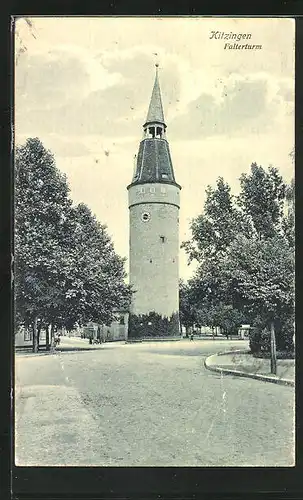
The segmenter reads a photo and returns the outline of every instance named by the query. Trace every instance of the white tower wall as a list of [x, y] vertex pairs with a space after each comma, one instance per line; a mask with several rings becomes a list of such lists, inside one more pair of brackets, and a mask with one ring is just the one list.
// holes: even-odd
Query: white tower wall
[[130, 282], [136, 292], [133, 297], [130, 312], [137, 315], [144, 314], [154, 311], [160, 315], [169, 317], [179, 310], [179, 298], [178, 294], [179, 284], [179, 223], [180, 189], [176, 184], [146, 183], [130, 186], [128, 191], [129, 195], [130, 251]]

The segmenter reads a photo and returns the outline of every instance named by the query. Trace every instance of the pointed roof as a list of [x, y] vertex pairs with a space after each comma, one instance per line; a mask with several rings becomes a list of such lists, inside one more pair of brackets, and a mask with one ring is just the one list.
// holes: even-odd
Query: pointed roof
[[165, 124], [164, 117], [162, 102], [159, 82], [158, 75], [158, 64], [156, 64], [156, 73], [154, 85], [146, 121], [145, 123], [156, 122]]
[[[176, 186], [181, 189], [180, 185], [176, 183], [168, 142], [164, 134], [153, 135], [149, 137], [145, 130], [145, 136], [141, 141], [136, 159], [134, 172], [131, 184], [126, 189], [138, 184], [155, 183], [171, 184]], [[146, 121], [143, 127], [145, 128], [149, 124], [154, 124], [150, 128], [158, 128], [156, 124], [159, 124], [162, 131], [166, 129], [166, 125], [164, 121], [164, 117], [157, 69], [156, 76], [149, 108]]]

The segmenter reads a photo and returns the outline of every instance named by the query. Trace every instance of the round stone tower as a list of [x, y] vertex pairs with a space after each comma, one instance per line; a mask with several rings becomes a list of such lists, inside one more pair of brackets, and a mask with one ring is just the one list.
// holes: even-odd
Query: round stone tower
[[168, 143], [166, 137], [166, 126], [164, 118], [157, 68], [156, 76], [146, 121], [143, 126], [143, 138], [140, 144], [133, 178], [131, 183], [128, 187], [130, 240], [130, 282], [134, 292], [130, 309], [129, 330], [129, 338], [156, 337], [174, 337], [179, 336], [179, 276], [178, 268], [179, 262], [179, 215], [181, 186], [176, 183]]

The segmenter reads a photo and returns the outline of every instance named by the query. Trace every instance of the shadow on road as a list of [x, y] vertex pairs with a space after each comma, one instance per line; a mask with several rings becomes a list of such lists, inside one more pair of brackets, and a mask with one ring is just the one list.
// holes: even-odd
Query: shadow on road
[[[32, 349], [22, 349], [14, 351], [17, 357], [34, 357], [44, 355], [53, 355], [62, 353], [85, 352], [92, 352], [97, 351], [104, 350], [104, 346], [59, 346], [52, 350], [48, 351], [45, 349], [41, 349], [36, 353], [33, 352]], [[112, 347], [106, 346], [106, 350], [114, 348]]]
[[56, 348], [56, 352], [63, 352], [84, 351], [88, 351], [97, 350], [98, 348], [99, 347], [81, 346], [60, 346]]
[[57, 347], [55, 352], [90, 352], [104, 350], [113, 349], [114, 347], [106, 345], [106, 348], [104, 344], [103, 345], [87, 346], [59, 346]]

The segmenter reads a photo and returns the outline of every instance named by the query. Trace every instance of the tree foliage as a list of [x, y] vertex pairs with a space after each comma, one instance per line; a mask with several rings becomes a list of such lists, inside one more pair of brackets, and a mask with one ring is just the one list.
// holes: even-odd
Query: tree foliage
[[[234, 329], [236, 325], [244, 321], [256, 324], [264, 330], [273, 320], [280, 337], [293, 335], [292, 326], [294, 310], [294, 181], [288, 187], [276, 168], [270, 167], [266, 170], [261, 166], [253, 163], [248, 174], [242, 174], [240, 178], [240, 192], [238, 196], [233, 196], [230, 187], [219, 177], [215, 190], [208, 186], [203, 212], [191, 222], [192, 239], [182, 244], [191, 260], [195, 259], [199, 264], [193, 277], [183, 288], [187, 297], [181, 303], [181, 318], [183, 303], [191, 312], [195, 322], [204, 322], [209, 326], [219, 326], [226, 331]], [[285, 329], [290, 329], [289, 334], [285, 334]]]
[[69, 196], [69, 190], [65, 176], [57, 169], [54, 157], [42, 144], [38, 138], [26, 140], [25, 145], [16, 148], [15, 157], [15, 306], [17, 323], [22, 323], [28, 326], [37, 324], [37, 317], [40, 321], [39, 325], [46, 327], [50, 325], [72, 327], [77, 322], [82, 324], [89, 321], [110, 322], [113, 317], [114, 309], [124, 306], [128, 303], [130, 295], [129, 287], [125, 285], [124, 260], [116, 254], [105, 225], [99, 223], [85, 204], [74, 206]]
[[150, 337], [174, 337], [179, 336], [179, 313], [173, 313], [170, 317], [161, 315], [153, 311], [152, 311], [147, 314], [137, 315], [131, 313], [129, 319], [129, 331], [130, 335], [128, 339], [132, 340], [137, 339], [137, 340]]
[[239, 231], [239, 227], [244, 231], [249, 231], [249, 225], [242, 215], [238, 207], [235, 205], [233, 196], [229, 185], [225, 183], [223, 177], [218, 177], [216, 189], [208, 186], [206, 190], [206, 199], [203, 212], [191, 222], [192, 239], [182, 244], [188, 254], [190, 261], [194, 259], [200, 261], [206, 258], [216, 256], [223, 253]]
[[241, 192], [237, 202], [242, 208], [244, 213], [250, 217], [258, 238], [269, 238], [274, 236], [281, 231], [281, 226], [286, 190], [286, 185], [275, 167], [270, 166], [267, 171], [261, 166], [254, 163], [251, 166], [251, 170], [250, 174], [242, 174], [240, 178], [241, 188]]
[[180, 280], [179, 287], [179, 299], [180, 319], [180, 323], [186, 328], [186, 332], [188, 335], [188, 328], [193, 325], [196, 319], [196, 311], [193, 298], [192, 290], [190, 286], [182, 280]]

